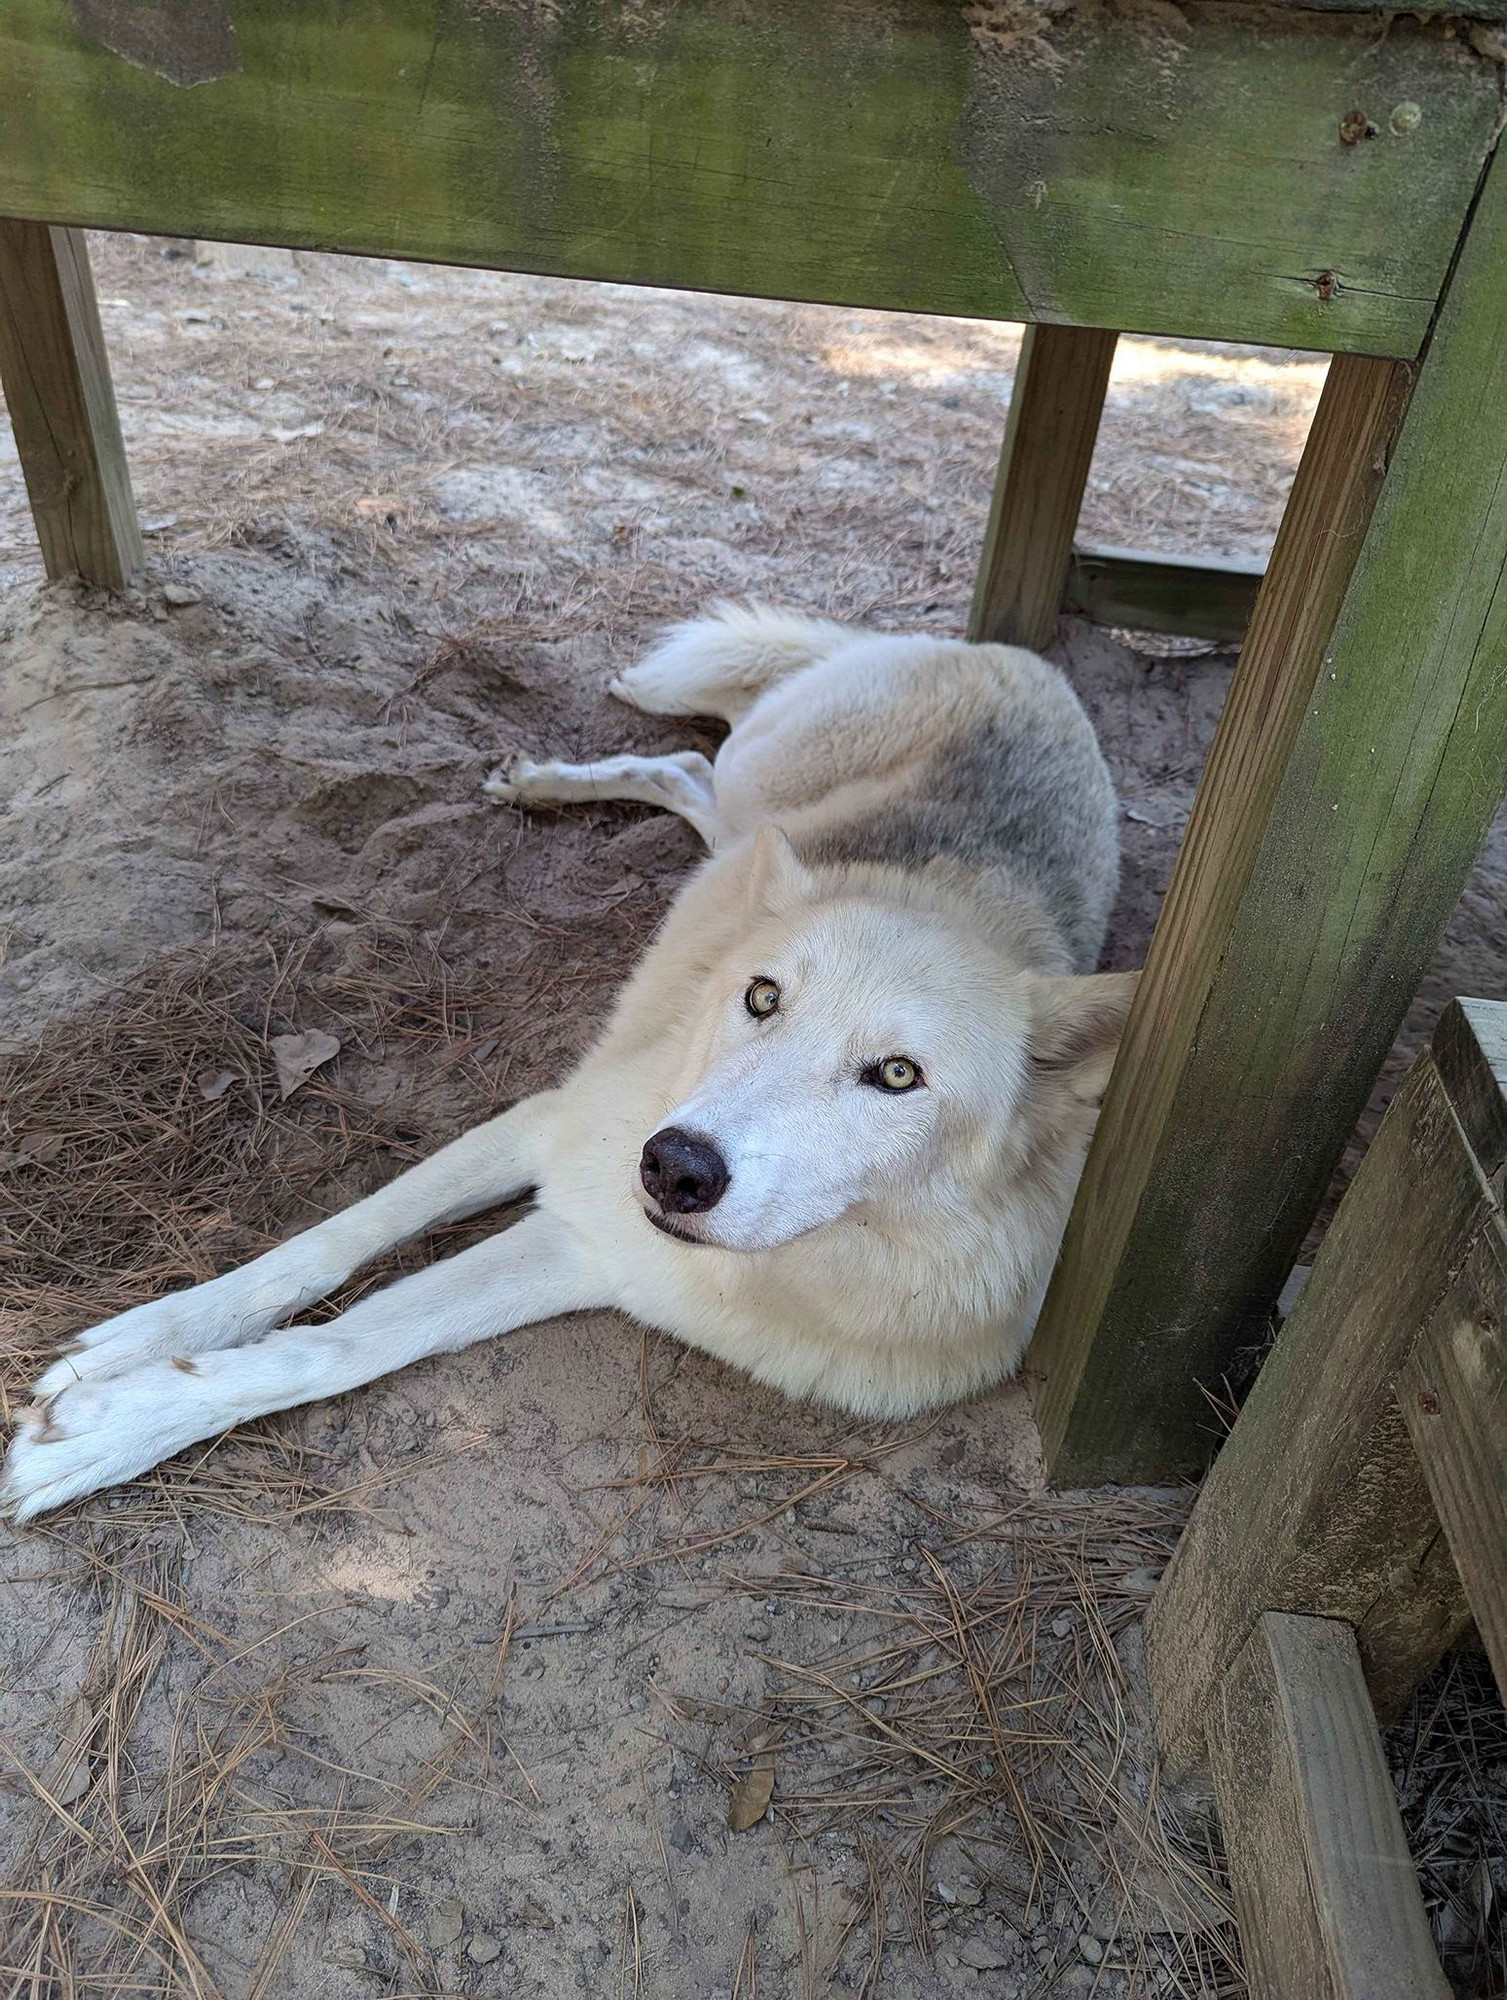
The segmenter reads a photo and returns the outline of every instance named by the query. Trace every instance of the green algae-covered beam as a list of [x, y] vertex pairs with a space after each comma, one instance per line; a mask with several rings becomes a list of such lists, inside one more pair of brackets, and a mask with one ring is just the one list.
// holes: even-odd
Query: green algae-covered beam
[[8, 0], [0, 13], [0, 214], [94, 227], [306, 246], [631, 282], [1403, 356], [1418, 350], [1495, 128], [1500, 66], [1454, 23], [1335, 11], [1246, 10], [1211, 0], [1042, 9], [941, 0], [204, 0]]

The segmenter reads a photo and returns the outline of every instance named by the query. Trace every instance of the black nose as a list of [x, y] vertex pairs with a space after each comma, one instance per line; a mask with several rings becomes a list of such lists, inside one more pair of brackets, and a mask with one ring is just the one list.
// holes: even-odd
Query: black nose
[[717, 1147], [707, 1138], [672, 1126], [653, 1134], [643, 1148], [639, 1175], [645, 1191], [667, 1212], [679, 1214], [699, 1213], [715, 1207], [729, 1184], [729, 1170]]

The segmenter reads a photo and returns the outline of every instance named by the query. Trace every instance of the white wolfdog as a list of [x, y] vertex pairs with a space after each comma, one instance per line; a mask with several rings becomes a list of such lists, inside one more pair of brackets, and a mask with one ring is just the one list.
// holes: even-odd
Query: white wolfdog
[[[870, 1416], [905, 1416], [979, 1389], [1016, 1369], [1046, 1286], [1136, 976], [1094, 975], [1119, 864], [1113, 788], [1084, 711], [1058, 670], [1021, 649], [873, 634], [758, 607], [725, 607], [671, 631], [612, 691], [650, 713], [720, 716], [733, 726], [713, 765], [697, 753], [572, 765], [519, 763], [487, 787], [506, 801], [639, 800], [682, 814], [715, 852], [683, 889], [594, 1050], [563, 1086], [522, 1101], [380, 1191], [237, 1270], [130, 1311], [87, 1332], [43, 1376], [10, 1451], [3, 1502], [22, 1519], [144, 1469], [249, 1417], [343, 1392], [403, 1365], [575, 1309], [615, 1307], [789, 1392]], [[315, 1326], [279, 1325], [403, 1239], [532, 1189], [537, 1205], [513, 1226]]]

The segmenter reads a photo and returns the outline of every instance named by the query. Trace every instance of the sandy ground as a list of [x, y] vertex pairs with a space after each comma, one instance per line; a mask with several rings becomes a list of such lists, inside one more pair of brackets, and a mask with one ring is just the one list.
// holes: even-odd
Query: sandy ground
[[[434, 1364], [260, 1429], [0, 1549], [0, 1935], [34, 1992], [591, 1995], [1210, 1993], [1242, 1990], [1197, 1804], [1164, 1802], [1143, 1749], [1136, 1622], [1180, 1516], [1176, 1496], [1045, 1497], [1020, 1392], [882, 1433], [788, 1405], [607, 1315], [584, 1315]], [[300, 257], [248, 275], [142, 241], [97, 244], [96, 269], [152, 568], [125, 600], [41, 585], [14, 457], [0, 456], [0, 911], [8, 1069], [1, 1250], [21, 1279], [0, 1329], [14, 1395], [30, 1353], [108, 1310], [241, 1257], [362, 1190], [569, 1063], [697, 852], [687, 828], [627, 807], [534, 818], [481, 803], [479, 779], [511, 749], [575, 756], [689, 740], [604, 698], [605, 681], [659, 620], [746, 591], [893, 628], [959, 629], [1019, 340], [1013, 329]], [[1266, 550], [1323, 373], [1313, 358], [1124, 342], [1084, 521], [1095, 540], [1249, 556]], [[1140, 962], [1232, 667], [1227, 655], [1064, 625], [1058, 648], [1102, 734], [1125, 805], [1125, 880], [1108, 962]], [[1499, 826], [1378, 1093], [1378, 1106], [1447, 993], [1507, 991]], [[282, 1104], [266, 1043], [313, 1026], [337, 1036], [340, 1055]]]

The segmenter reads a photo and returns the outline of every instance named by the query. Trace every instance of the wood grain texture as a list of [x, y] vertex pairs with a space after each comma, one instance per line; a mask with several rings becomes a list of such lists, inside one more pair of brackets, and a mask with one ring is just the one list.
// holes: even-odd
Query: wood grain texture
[[[1197, 1226], [1194, 1215], [1175, 1216], [1169, 1233], [1149, 1247], [1141, 1213], [1167, 1192], [1157, 1184], [1168, 1160], [1190, 1135], [1175, 1123], [1175, 1106], [1195, 1057], [1197, 1033], [1239, 922], [1255, 863], [1373, 507], [1406, 397], [1406, 372], [1386, 362], [1345, 357], [1330, 369], [1153, 939], [1052, 1285], [1025, 1364], [1053, 1476], [1068, 1482], [1132, 1476], [1163, 1458], [1185, 1471], [1207, 1452], [1207, 1408], [1196, 1386], [1209, 1361], [1194, 1333], [1202, 1301], [1191, 1296], [1198, 1273], [1173, 1269], [1171, 1251]], [[1128, 1319], [1121, 1298], [1128, 1284], [1145, 1291], [1144, 1265], [1156, 1260], [1166, 1280], [1150, 1328]], [[1203, 1196], [1185, 1179], [1185, 1203]]]
[[1461, 997], [1450, 1001], [1430, 1038], [1433, 1055], [1454, 1110], [1479, 1161], [1501, 1199], [1504, 1165], [1507, 1161], [1507, 1002]]
[[[1292, 18], [1197, 0], [1182, 8], [1042, 10], [1040, 30], [949, 0], [661, 0], [629, 7], [616, 0], [154, 0], [8, 0], [0, 15], [0, 212], [99, 227], [279, 243], [660, 285], [1401, 355], [1417, 353], [1491, 142], [1500, 93], [1497, 64], [1436, 22], [1311, 12]], [[1359, 111], [1375, 134], [1346, 144], [1341, 126]]]
[[1351, 1631], [1336, 1621], [1269, 1612], [1262, 1618], [1220, 1689], [1212, 1752], [1215, 1784], [1252, 2000], [1448, 2000], [1449, 1989], [1436, 1955]]
[[1041, 1325], [1028, 1357], [1050, 1470], [1061, 1481], [1165, 1477], [1200, 1465], [1211, 1445], [1203, 1387], [1216, 1392], [1235, 1352], [1259, 1332], [1493, 819], [1507, 772], [1507, 165], [1499, 158], [1487, 178], [1462, 256], [1399, 430], [1402, 374], [1346, 357], [1333, 364], [1155, 934]]
[[968, 628], [969, 639], [1018, 645], [1040, 652], [1054, 635], [1118, 336], [1114, 331], [1081, 327], [1029, 326], [1022, 345], [986, 529]]
[[1246, 636], [1264, 572], [1262, 564], [1215, 564], [1192, 558], [1150, 556], [1132, 550], [1079, 546], [1073, 550], [1063, 593], [1063, 609], [1104, 625], [1199, 637], [1236, 645]]
[[1500, 1689], [1507, 1695], [1507, 1233], [1495, 1219], [1479, 1237], [1466, 1266], [1404, 1365], [1397, 1387], [1398, 1401]]
[[0, 217], [0, 376], [48, 576], [79, 575], [91, 583], [119, 589], [144, 559], [85, 241], [78, 231]]
[[1435, 1511], [1393, 1393], [1398, 1372], [1473, 1244], [1500, 1212], [1489, 1179], [1503, 1164], [1502, 1153], [1477, 1155], [1456, 1115], [1432, 1055], [1425, 1051], [1397, 1094], [1324, 1240], [1310, 1276], [1208, 1478], [1147, 1618], [1147, 1653], [1163, 1757], [1174, 1775], [1201, 1761], [1214, 1691], [1261, 1614], [1272, 1607], [1343, 1619], [1356, 1627], [1375, 1703], [1388, 1716], [1399, 1709], [1466, 1622], [1456, 1571], [1443, 1552]]
[[[1370, 10], [1370, 0], [1271, 0], [1278, 7], [1302, 10], [1362, 12]], [[1470, 21], [1487, 23], [1507, 20], [1507, 0], [1464, 0]], [[1422, 14], [1450, 17], [1462, 14], [1462, 0], [1422, 0], [1416, 11]], [[1243, 4], [1243, 0], [1228, 0], [1229, 5]]]

